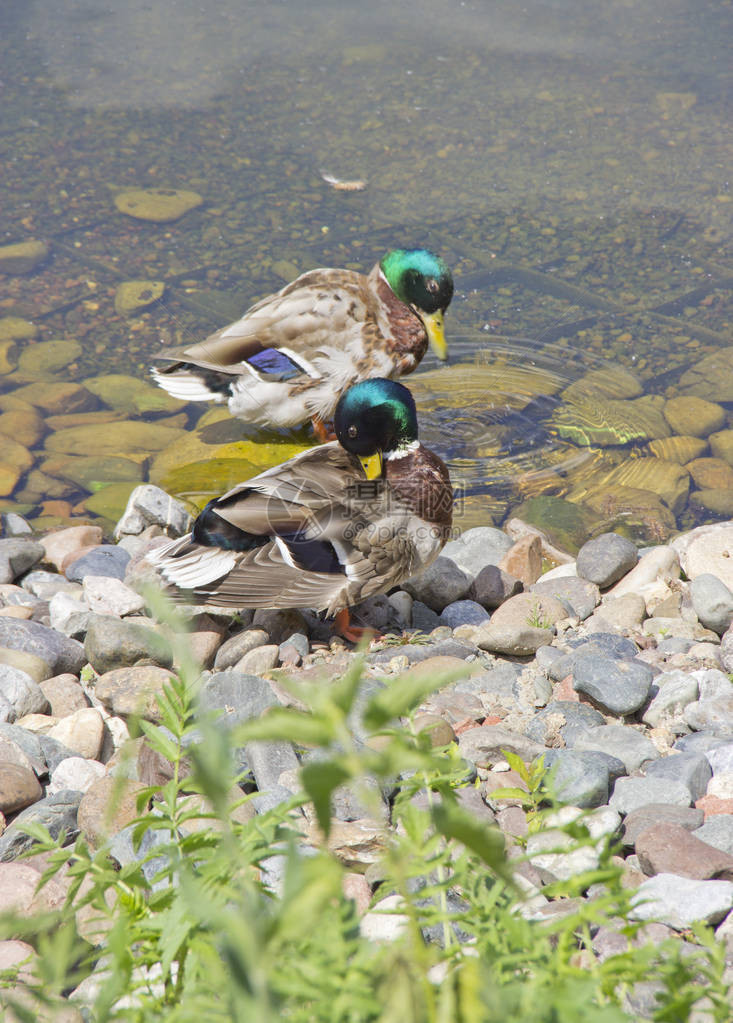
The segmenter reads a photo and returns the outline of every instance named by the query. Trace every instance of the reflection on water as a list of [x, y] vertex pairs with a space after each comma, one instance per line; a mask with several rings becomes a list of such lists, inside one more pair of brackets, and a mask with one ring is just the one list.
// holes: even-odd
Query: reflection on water
[[[423, 0], [409, 6], [308, 2], [191, 4], [178, 1], [41, 5], [13, 0], [0, 11], [3, 115], [1, 244], [40, 241], [26, 265], [0, 260], [0, 432], [7, 440], [0, 478], [4, 507], [19, 508], [43, 524], [85, 514], [113, 521], [130, 488], [142, 478], [172, 484], [193, 497], [217, 490], [307, 438], [251, 435], [206, 445], [194, 429], [203, 407], [182, 407], [148, 384], [148, 365], [158, 347], [200, 339], [306, 268], [329, 264], [367, 270], [389, 246], [427, 244], [452, 264], [458, 289], [446, 321], [455, 369], [438, 370], [428, 357], [416, 388], [426, 440], [448, 458], [465, 495], [464, 522], [513, 514], [556, 514], [560, 499], [583, 509], [585, 529], [626, 526], [632, 535], [651, 540], [696, 521], [733, 515], [733, 459], [728, 442], [733, 393], [728, 376], [733, 283], [729, 48], [731, 7], [714, 2], [596, 0], [443, 2]], [[203, 201], [176, 220], [140, 220], [125, 212], [119, 193], [142, 188], [185, 190]], [[320, 176], [322, 172], [369, 182], [360, 192], [336, 191]]]

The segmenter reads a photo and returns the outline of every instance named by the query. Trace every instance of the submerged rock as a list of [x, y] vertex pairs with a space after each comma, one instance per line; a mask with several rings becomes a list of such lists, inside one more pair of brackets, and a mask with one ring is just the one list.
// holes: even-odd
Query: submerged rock
[[49, 248], [45, 243], [39, 240], [28, 240], [23, 242], [8, 245], [0, 246], [0, 273], [14, 275], [19, 275], [31, 272], [49, 256]]
[[137, 219], [156, 222], [167, 222], [176, 220], [189, 211], [199, 206], [203, 201], [202, 197], [193, 191], [159, 188], [133, 189], [116, 194], [114, 201], [116, 207], [120, 212]]
[[165, 289], [165, 283], [160, 281], [135, 280], [124, 282], [118, 286], [115, 294], [114, 303], [115, 309], [120, 315], [128, 316], [158, 301], [162, 296]]

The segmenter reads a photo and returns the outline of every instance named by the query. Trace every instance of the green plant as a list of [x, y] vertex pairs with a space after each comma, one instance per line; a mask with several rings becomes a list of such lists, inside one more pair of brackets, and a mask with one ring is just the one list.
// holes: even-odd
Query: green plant
[[527, 624], [532, 627], [543, 629], [551, 629], [553, 622], [545, 616], [539, 603], [535, 603], [527, 616]]
[[[623, 887], [610, 840], [600, 850], [597, 869], [544, 889], [545, 895], [568, 911], [539, 921], [516, 883], [501, 833], [463, 810], [457, 797], [472, 775], [455, 746], [437, 750], [408, 721], [435, 681], [406, 676], [375, 690], [365, 687], [361, 660], [334, 684], [290, 684], [305, 711], [281, 707], [230, 732], [196, 714], [197, 673], [183, 651], [177, 655], [182, 668], [160, 697], [162, 726], [140, 723], [149, 745], [173, 765], [170, 781], [141, 793], [134, 837], [137, 842], [153, 828], [160, 841], [143, 860], [117, 869], [104, 847], [94, 851], [82, 837], [65, 849], [38, 826], [28, 828], [49, 860], [44, 883], [66, 864], [72, 886], [62, 910], [27, 920], [8, 917], [0, 923], [0, 937], [23, 936], [39, 952], [38, 981], [18, 990], [9, 974], [0, 995], [24, 1023], [54, 1016], [67, 992], [87, 978], [104, 978], [88, 1009], [93, 1023], [112, 1021], [186, 1023], [205, 1021], [324, 1023], [497, 1023], [511, 1017], [526, 1023], [620, 1023], [629, 1019], [622, 1002], [635, 983], [655, 972], [664, 984], [656, 1020], [686, 1020], [701, 996], [709, 996], [713, 1021], [727, 1020], [723, 951], [702, 931], [693, 966], [678, 941], [661, 948], [631, 946], [639, 927], [630, 919], [630, 892]], [[362, 936], [355, 904], [343, 894], [347, 868], [328, 848], [337, 825], [330, 810], [335, 791], [352, 785], [375, 822], [379, 822], [378, 788], [392, 788], [391, 825], [382, 827], [377, 901], [395, 894], [404, 927], [393, 942], [378, 944]], [[231, 817], [231, 783], [237, 779], [233, 749], [251, 741], [285, 739], [304, 749], [319, 747], [318, 758], [306, 758], [301, 773], [303, 795], [240, 824]], [[506, 757], [526, 782], [528, 806], [538, 827], [548, 798], [543, 765], [527, 768], [509, 753]], [[618, 920], [628, 949], [601, 962], [589, 952], [595, 928]], [[76, 916], [82, 906], [96, 914], [99, 938], [81, 938]], [[285, 865], [278, 892], [263, 883], [273, 854]], [[591, 841], [581, 819], [563, 830], [578, 844]], [[353, 720], [374, 738], [366, 745], [354, 734]], [[191, 792], [205, 801], [205, 808], [191, 806]], [[301, 815], [301, 806], [318, 824], [317, 830]], [[576, 899], [594, 885], [595, 897]]]

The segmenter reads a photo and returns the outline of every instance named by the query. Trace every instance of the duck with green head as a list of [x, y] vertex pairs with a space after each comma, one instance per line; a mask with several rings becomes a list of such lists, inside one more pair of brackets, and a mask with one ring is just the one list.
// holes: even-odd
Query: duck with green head
[[397, 378], [414, 371], [430, 345], [440, 360], [447, 358], [443, 315], [453, 296], [452, 274], [441, 258], [424, 249], [397, 249], [389, 251], [367, 276], [347, 269], [322, 268], [306, 272], [281, 290], [250, 307], [240, 319], [190, 347], [163, 350], [151, 375], [165, 389], [180, 400], [226, 402], [233, 415], [260, 426], [296, 427], [311, 419], [322, 440], [324, 435], [318, 424], [330, 420], [340, 396], [354, 383], [373, 377]]
[[242, 484], [209, 503], [199, 516], [191, 532], [147, 554], [168, 589], [178, 596], [187, 595], [202, 604], [240, 608], [306, 607], [336, 615], [338, 632], [354, 641], [361, 632], [350, 625], [348, 608], [364, 599], [387, 591], [433, 563], [449, 536], [452, 518], [452, 490], [448, 471], [439, 457], [419, 443], [416, 407], [408, 388], [397, 382], [378, 377], [354, 385], [339, 399], [334, 418], [337, 440], [306, 451]]

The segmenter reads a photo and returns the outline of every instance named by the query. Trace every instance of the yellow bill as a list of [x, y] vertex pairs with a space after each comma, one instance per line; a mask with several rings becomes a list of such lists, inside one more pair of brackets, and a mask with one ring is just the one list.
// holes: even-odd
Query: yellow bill
[[366, 477], [371, 480], [380, 478], [383, 470], [383, 464], [381, 452], [378, 452], [370, 456], [360, 457], [360, 461], [364, 470]]
[[439, 310], [431, 314], [421, 313], [421, 317], [427, 333], [429, 342], [436, 356], [442, 361], [447, 360], [447, 346], [444, 333], [444, 320], [442, 311]]

